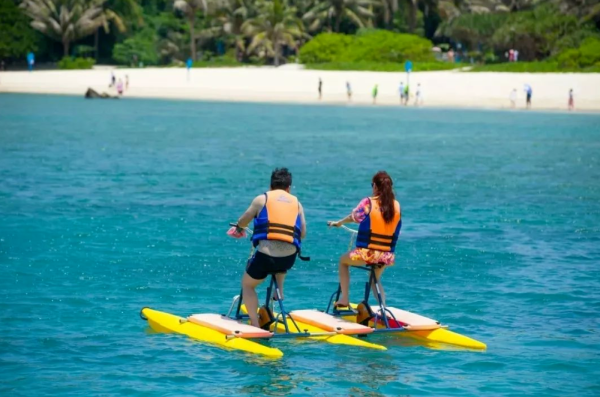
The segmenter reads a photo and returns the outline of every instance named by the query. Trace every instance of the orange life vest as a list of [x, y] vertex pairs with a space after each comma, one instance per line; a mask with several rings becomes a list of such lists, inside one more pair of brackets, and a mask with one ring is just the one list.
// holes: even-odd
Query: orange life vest
[[266, 202], [262, 210], [254, 220], [254, 232], [252, 240], [255, 246], [262, 240], [275, 240], [287, 242], [295, 245], [300, 251], [301, 243], [301, 218], [299, 212], [299, 203], [297, 198], [283, 190], [273, 190], [265, 193]]
[[370, 197], [371, 209], [364, 219], [360, 224], [356, 241], [356, 247], [372, 249], [387, 252], [394, 252], [401, 227], [401, 216], [400, 205], [398, 201], [394, 200], [394, 217], [390, 223], [385, 222], [382, 215], [379, 201], [377, 197]]

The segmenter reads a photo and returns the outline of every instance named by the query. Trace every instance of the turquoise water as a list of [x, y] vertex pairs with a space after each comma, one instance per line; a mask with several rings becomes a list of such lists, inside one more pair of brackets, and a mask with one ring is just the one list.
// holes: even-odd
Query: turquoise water
[[[73, 97], [0, 95], [0, 394], [14, 396], [75, 396], [290, 395], [341, 396], [600, 395], [600, 266], [600, 115], [586, 115], [391, 108], [325, 107], [142, 100], [90, 101]], [[324, 221], [343, 217], [370, 189], [370, 176], [384, 168], [395, 178], [396, 191], [403, 207], [403, 228], [395, 266], [383, 275], [389, 304], [436, 318], [456, 331], [488, 343], [486, 352], [429, 349], [403, 338], [376, 335], [372, 340], [390, 347], [386, 352], [297, 340], [273, 341], [286, 355], [278, 362], [208, 346], [179, 335], [152, 334], [137, 315], [143, 305], [178, 314], [226, 311], [238, 289], [249, 244], [226, 238], [227, 223], [237, 218], [253, 197], [267, 188], [270, 172], [276, 166], [288, 166], [294, 174], [294, 191], [304, 204], [309, 229], [304, 251], [312, 257], [311, 263], [299, 262], [289, 276], [286, 293], [287, 308], [323, 308], [337, 281], [336, 257], [347, 247], [348, 235], [341, 230], [328, 230]], [[352, 296], [359, 298], [364, 274], [352, 273]]]

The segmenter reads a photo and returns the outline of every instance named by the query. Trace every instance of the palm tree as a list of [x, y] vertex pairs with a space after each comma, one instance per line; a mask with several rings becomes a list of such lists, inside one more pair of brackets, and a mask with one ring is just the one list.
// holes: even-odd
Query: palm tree
[[192, 59], [196, 61], [196, 45], [195, 24], [197, 12], [201, 9], [203, 9], [205, 13], [210, 13], [215, 11], [217, 5], [214, 1], [209, 4], [207, 0], [174, 0], [174, 8], [184, 13], [185, 16], [188, 21], [190, 28], [190, 51]]
[[210, 22], [212, 26], [202, 31], [201, 35], [213, 38], [224, 38], [231, 43], [232, 41], [236, 52], [236, 59], [240, 59], [240, 54], [245, 51], [245, 37], [243, 33], [242, 24], [256, 15], [256, 10], [252, 1], [248, 0], [222, 0], [212, 15], [213, 17]]
[[244, 22], [242, 29], [252, 40], [247, 50], [251, 52], [256, 49], [260, 49], [266, 55], [274, 58], [274, 63], [277, 67], [280, 62], [282, 46], [286, 45], [292, 48], [297, 48], [297, 40], [305, 36], [302, 22], [296, 15], [296, 9], [283, 2], [286, 0], [274, 0], [270, 1], [262, 1], [257, 5], [258, 13], [256, 17]]
[[100, 26], [105, 25], [107, 17], [103, 11], [103, 4], [105, 0], [94, 0], [85, 2], [81, 0], [23, 0], [20, 6], [29, 17], [33, 19], [30, 26], [46, 35], [52, 39], [62, 42], [64, 50], [64, 56], [69, 56], [69, 51], [70, 43], [79, 39], [90, 35]]
[[375, 17], [371, 10], [372, 6], [376, 4], [374, 0], [324, 0], [315, 2], [313, 7], [302, 18], [310, 24], [309, 30], [312, 31], [319, 29], [327, 21], [331, 22], [333, 17], [333, 30], [339, 33], [341, 23], [343, 19], [347, 19], [351, 21], [359, 27], [364, 27], [367, 19]]
[[[112, 22], [120, 33], [123, 33], [127, 31], [127, 25], [124, 20], [133, 21], [139, 25], [143, 23], [141, 6], [134, 0], [107, 0], [103, 7], [106, 21], [103, 25], [106, 33], [109, 33], [109, 26], [108, 21]], [[94, 33], [94, 50], [96, 61], [98, 58], [99, 36], [99, 26]]]

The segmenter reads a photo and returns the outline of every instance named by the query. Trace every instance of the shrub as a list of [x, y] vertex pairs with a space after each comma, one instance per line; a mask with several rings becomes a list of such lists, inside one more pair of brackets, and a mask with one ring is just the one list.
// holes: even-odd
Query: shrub
[[193, 62], [193, 67], [197, 68], [224, 67], [243, 66], [243, 64], [235, 59], [235, 57], [230, 55], [224, 55], [217, 57], [212, 57], [207, 60], [202, 60]]
[[318, 35], [303, 46], [299, 52], [299, 57], [303, 63], [324, 63], [337, 61], [342, 53], [345, 52], [348, 47], [353, 41], [353, 37], [337, 33], [323, 33]]
[[[305, 68], [316, 70], [336, 70], [359, 71], [370, 71], [393, 72], [405, 72], [404, 64], [400, 63], [384, 62], [375, 62], [361, 61], [359, 62], [336, 62], [312, 64], [307, 64]], [[446, 70], [454, 69], [460, 67], [460, 64], [454, 64], [443, 62], [433, 61], [435, 62], [414, 62], [413, 71], [416, 72]]]
[[431, 50], [434, 45], [428, 40], [411, 34], [402, 34], [381, 30], [360, 30], [356, 36], [350, 36], [333, 33], [324, 33], [317, 36], [300, 49], [300, 58], [303, 63], [315, 64], [320, 63], [354, 63], [358, 62], [385, 63], [402, 63], [407, 60], [430, 62], [436, 60]]
[[339, 61], [346, 62], [368, 61], [375, 62], [396, 62], [401, 63], [407, 60], [418, 61], [434, 61], [435, 58], [431, 50], [434, 45], [428, 40], [415, 35], [394, 33], [389, 31], [379, 30], [365, 32], [359, 33], [340, 57]]
[[127, 39], [122, 43], [116, 44], [113, 49], [113, 56], [114, 60], [123, 65], [133, 65], [136, 63], [141, 62], [146, 65], [155, 65], [158, 63], [159, 59], [157, 52], [158, 41], [156, 35], [152, 29], [147, 28], [137, 33], [133, 36]]
[[579, 48], [566, 50], [557, 56], [556, 59], [559, 65], [564, 68], [587, 68], [595, 65], [600, 62], [600, 39], [593, 37], [586, 39]]
[[83, 58], [63, 57], [58, 63], [58, 67], [63, 70], [84, 69], [92, 69], [93, 65], [95, 64], [95, 60], [92, 58]]

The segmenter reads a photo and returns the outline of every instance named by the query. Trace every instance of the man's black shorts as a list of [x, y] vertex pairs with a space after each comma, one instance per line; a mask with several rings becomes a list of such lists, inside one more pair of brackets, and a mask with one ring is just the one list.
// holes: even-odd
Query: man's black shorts
[[250, 277], [256, 280], [263, 280], [271, 273], [285, 273], [293, 267], [297, 254], [284, 257], [272, 257], [256, 250], [253, 256], [249, 261], [246, 271]]

